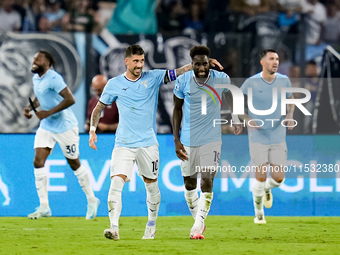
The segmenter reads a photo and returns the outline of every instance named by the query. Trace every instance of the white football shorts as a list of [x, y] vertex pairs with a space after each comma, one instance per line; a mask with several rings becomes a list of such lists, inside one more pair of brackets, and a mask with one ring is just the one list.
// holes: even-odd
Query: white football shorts
[[110, 176], [119, 175], [119, 174], [127, 176], [125, 183], [130, 181], [134, 164], [136, 162], [138, 169], [138, 175], [143, 176], [149, 179], [157, 179], [159, 172], [159, 154], [158, 145], [152, 145], [154, 146], [136, 148], [114, 147], [112, 154]]
[[249, 145], [250, 155], [253, 166], [259, 166], [266, 163], [278, 165], [285, 165], [287, 160], [287, 147], [286, 142], [282, 142], [284, 143], [276, 144], [272, 144], [268, 145], [257, 143], [249, 143]]
[[77, 159], [79, 156], [79, 130], [77, 126], [63, 133], [53, 133], [39, 127], [35, 135], [34, 148], [50, 148], [52, 153], [56, 143], [58, 143], [65, 157], [69, 159]]
[[217, 169], [219, 165], [220, 161], [221, 149], [221, 142], [215, 142], [207, 144], [201, 146], [193, 147], [183, 146], [188, 154], [188, 161], [182, 161], [181, 164], [182, 176], [186, 177], [193, 176], [199, 172], [206, 171], [206, 169]]

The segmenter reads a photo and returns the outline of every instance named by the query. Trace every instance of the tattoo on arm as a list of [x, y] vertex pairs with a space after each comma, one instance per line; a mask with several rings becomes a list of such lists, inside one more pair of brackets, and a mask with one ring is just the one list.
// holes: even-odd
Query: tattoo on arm
[[92, 126], [97, 127], [99, 122], [102, 110], [105, 108], [105, 104], [104, 104], [100, 102], [98, 102], [91, 115], [90, 126]]
[[186, 65], [182, 67], [175, 69], [176, 73], [176, 76], [178, 76], [185, 73], [186, 72], [187, 72], [193, 69], [191, 64], [187, 64], [189, 65]]

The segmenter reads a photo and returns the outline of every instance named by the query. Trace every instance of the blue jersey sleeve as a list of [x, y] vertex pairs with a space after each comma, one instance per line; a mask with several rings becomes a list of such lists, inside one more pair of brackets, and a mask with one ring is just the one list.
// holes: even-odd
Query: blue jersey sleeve
[[249, 79], [247, 79], [242, 85], [240, 88], [241, 89], [243, 94], [246, 95], [248, 95]]
[[176, 97], [180, 99], [184, 99], [184, 94], [183, 90], [184, 84], [184, 80], [185, 80], [183, 76], [185, 75], [181, 75], [176, 81], [175, 84], [174, 91], [173, 91]]
[[115, 89], [114, 80], [110, 80], [104, 88], [103, 92], [99, 100], [101, 102], [105, 104], [106, 105], [111, 105], [117, 98], [117, 92], [116, 94]]
[[152, 75], [155, 80], [155, 84], [159, 86], [158, 87], [162, 85], [163, 83], [164, 85], [164, 80], [167, 70], [155, 69], [156, 70], [151, 70], [149, 71]]
[[54, 77], [51, 77], [50, 81], [52, 82], [50, 83], [51, 89], [55, 90], [58, 94], [67, 86], [62, 77], [62, 76], [55, 72], [53, 76]]
[[[221, 78], [223, 78], [223, 83], [226, 84], [231, 84], [231, 81], [229, 76], [225, 73], [221, 72]], [[224, 88], [222, 92], [225, 93], [229, 91], [229, 90], [228, 88]]]

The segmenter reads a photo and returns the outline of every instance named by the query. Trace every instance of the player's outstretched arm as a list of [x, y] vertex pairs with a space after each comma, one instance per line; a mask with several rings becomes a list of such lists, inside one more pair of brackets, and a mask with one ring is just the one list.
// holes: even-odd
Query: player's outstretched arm
[[[176, 74], [177, 78], [178, 76], [184, 74], [186, 72], [193, 70], [192, 64], [191, 63], [189, 64], [179, 68], [175, 69]], [[216, 59], [210, 58], [209, 60], [209, 64], [213, 67], [215, 67], [217, 65], [222, 71], [223, 67]]]
[[[185, 73], [186, 72], [193, 70], [192, 64], [191, 63], [182, 67], [175, 69], [175, 73], [174, 76], [177, 77]], [[210, 66], [215, 67], [217, 65], [220, 69], [221, 71], [223, 68], [223, 66], [215, 59], [210, 58], [209, 61]], [[167, 83], [176, 79], [177, 78], [172, 77], [168, 77], [168, 75], [166, 75], [164, 81], [164, 83]]]
[[99, 101], [98, 102], [96, 106], [92, 112], [90, 122], [90, 127], [89, 136], [90, 134], [89, 141], [89, 145], [92, 149], [97, 150], [97, 148], [95, 144], [97, 141], [97, 136], [95, 132], [98, 125], [101, 113], [105, 107], [105, 106], [107, 106]]
[[175, 146], [175, 148], [177, 157], [183, 161], [188, 160], [187, 153], [183, 145], [180, 141], [180, 129], [183, 115], [183, 111], [182, 109], [184, 101], [183, 99], [176, 98], [178, 97], [174, 95], [174, 106], [172, 118], [172, 123]]

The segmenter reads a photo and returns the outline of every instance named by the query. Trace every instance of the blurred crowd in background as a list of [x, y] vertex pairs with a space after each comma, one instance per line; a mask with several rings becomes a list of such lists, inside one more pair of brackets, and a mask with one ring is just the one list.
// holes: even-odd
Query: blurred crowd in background
[[290, 25], [290, 29], [299, 32], [298, 25], [303, 13], [309, 17], [307, 24], [312, 29], [308, 29], [307, 40], [308, 44], [319, 44], [323, 42], [331, 43], [338, 42], [340, 38], [340, 0], [202, 0], [147, 0], [143, 1], [133, 0], [100, 1], [96, 0], [0, 0], [1, 5], [0, 12], [0, 32], [13, 31], [29, 32], [34, 31], [44, 32], [55, 31], [77, 31], [98, 33], [106, 26], [112, 33], [137, 34], [153, 34], [160, 33], [167, 35], [189, 34], [193, 32], [235, 32], [243, 30], [242, 21], [247, 18], [270, 13], [277, 14], [279, 27]]

